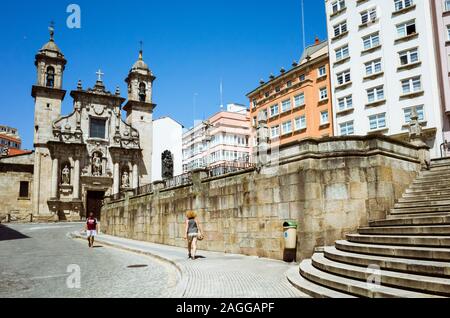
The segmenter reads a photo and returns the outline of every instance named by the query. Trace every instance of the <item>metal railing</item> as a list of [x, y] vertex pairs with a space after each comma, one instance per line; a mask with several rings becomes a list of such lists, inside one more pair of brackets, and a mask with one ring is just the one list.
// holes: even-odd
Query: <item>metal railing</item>
[[189, 185], [192, 184], [192, 175], [190, 172], [184, 174], [173, 177], [174, 178], [164, 180], [164, 187], [165, 189], [170, 188], [181, 186]]
[[223, 163], [209, 167], [208, 169], [208, 173], [209, 177], [215, 177], [223, 175], [253, 168], [255, 168], [254, 164], [250, 162], [235, 161], [233, 162], [229, 162]]

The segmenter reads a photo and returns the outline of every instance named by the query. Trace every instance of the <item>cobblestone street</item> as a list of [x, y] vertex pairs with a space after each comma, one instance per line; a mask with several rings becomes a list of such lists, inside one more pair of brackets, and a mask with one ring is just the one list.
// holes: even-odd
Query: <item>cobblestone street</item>
[[[140, 255], [97, 244], [95, 249], [88, 249], [87, 242], [68, 238], [67, 233], [82, 228], [83, 224], [68, 224], [32, 225], [14, 225], [8, 226], [0, 225], [0, 298], [9, 297], [62, 297], [66, 298], [79, 297], [171, 297], [176, 285], [178, 272], [173, 267], [155, 259], [144, 255]], [[68, 288], [66, 281], [72, 273], [67, 271], [70, 264], [78, 265], [81, 271], [81, 288]], [[130, 267], [135, 265], [146, 265], [146, 267]]]

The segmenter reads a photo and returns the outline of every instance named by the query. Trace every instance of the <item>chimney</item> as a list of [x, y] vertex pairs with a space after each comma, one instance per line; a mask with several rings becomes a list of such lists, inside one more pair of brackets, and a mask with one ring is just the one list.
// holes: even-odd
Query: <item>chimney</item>
[[315, 41], [315, 45], [319, 44], [320, 42], [319, 36], [318, 38], [316, 35]]

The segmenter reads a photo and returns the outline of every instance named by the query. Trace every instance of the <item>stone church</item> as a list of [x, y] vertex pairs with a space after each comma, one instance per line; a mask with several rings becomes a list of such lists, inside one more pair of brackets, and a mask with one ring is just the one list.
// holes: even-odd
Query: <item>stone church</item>
[[[118, 87], [113, 93], [107, 90], [103, 82], [101, 70], [96, 73], [98, 77], [94, 87], [85, 89], [79, 80], [76, 90], [70, 92], [73, 102], [73, 110], [71, 114], [61, 115], [61, 107], [67, 92], [63, 89], [63, 77], [67, 61], [55, 42], [53, 29], [51, 30], [50, 39], [39, 51], [35, 58], [37, 81], [32, 88], [32, 96], [35, 100], [34, 121], [34, 153], [29, 156], [28, 165], [33, 164], [33, 172], [29, 197], [29, 211], [38, 217], [55, 215], [64, 220], [76, 220], [86, 215], [86, 211], [93, 211], [98, 217], [104, 197], [152, 183], [153, 111], [156, 105], [152, 101], [152, 88], [155, 77], [143, 59], [141, 50], [138, 58], [125, 80], [128, 86], [128, 99], [122, 98]], [[11, 177], [14, 173], [20, 163], [27, 162], [24, 158], [8, 158], [8, 160], [0, 160], [0, 172], [4, 172], [2, 179]], [[126, 111], [126, 118], [122, 119], [122, 110]], [[0, 180], [4, 187], [8, 187], [5, 180]]]

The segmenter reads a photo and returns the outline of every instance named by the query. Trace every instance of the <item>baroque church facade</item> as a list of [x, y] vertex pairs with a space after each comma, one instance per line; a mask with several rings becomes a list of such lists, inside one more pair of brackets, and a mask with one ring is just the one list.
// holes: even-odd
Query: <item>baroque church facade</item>
[[[34, 134], [34, 169], [32, 199], [32, 210], [35, 215], [58, 215], [60, 219], [76, 219], [92, 211], [99, 217], [100, 208], [104, 197], [151, 183], [152, 179], [153, 112], [155, 105], [152, 101], [152, 88], [155, 77], [143, 59], [141, 50], [138, 60], [131, 69], [125, 81], [128, 85], [128, 100], [122, 97], [118, 88], [113, 93], [107, 90], [102, 79], [103, 74], [99, 71], [95, 87], [84, 89], [80, 80], [76, 90], [70, 92], [73, 102], [73, 112], [68, 115], [61, 115], [61, 106], [67, 92], [63, 89], [63, 77], [67, 61], [55, 42], [52, 30], [51, 38], [36, 55], [35, 62], [37, 73], [37, 82], [32, 88], [32, 95], [35, 101]], [[122, 108], [126, 113], [126, 120], [121, 117]]]

